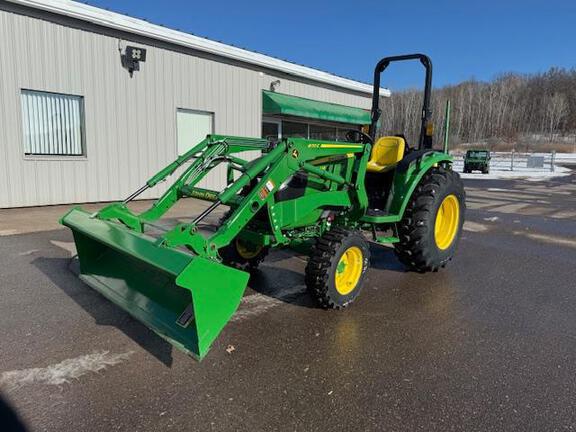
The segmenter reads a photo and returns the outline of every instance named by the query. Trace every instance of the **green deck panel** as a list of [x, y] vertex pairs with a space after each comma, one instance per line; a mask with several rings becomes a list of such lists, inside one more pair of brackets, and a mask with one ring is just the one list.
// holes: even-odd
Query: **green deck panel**
[[370, 123], [370, 111], [364, 109], [331, 103], [324, 102], [278, 93], [263, 91], [263, 114], [287, 115], [320, 120], [352, 124], [365, 125]]
[[388, 244], [397, 243], [400, 241], [398, 237], [392, 236], [378, 236], [376, 239], [377, 242], [383, 244]]

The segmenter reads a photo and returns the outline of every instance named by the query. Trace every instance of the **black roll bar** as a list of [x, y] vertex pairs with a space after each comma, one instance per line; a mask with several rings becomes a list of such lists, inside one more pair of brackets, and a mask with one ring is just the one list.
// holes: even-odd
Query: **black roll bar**
[[422, 111], [420, 134], [419, 138], [418, 149], [432, 148], [432, 126], [430, 122], [432, 112], [430, 108], [431, 98], [432, 76], [432, 63], [430, 58], [425, 54], [412, 54], [386, 57], [380, 60], [375, 67], [374, 76], [372, 105], [371, 114], [371, 122], [369, 134], [373, 141], [376, 139], [376, 133], [377, 123], [381, 115], [381, 111], [379, 106], [380, 90], [380, 78], [383, 71], [393, 62], [412, 60], [419, 60], [426, 69], [423, 106]]

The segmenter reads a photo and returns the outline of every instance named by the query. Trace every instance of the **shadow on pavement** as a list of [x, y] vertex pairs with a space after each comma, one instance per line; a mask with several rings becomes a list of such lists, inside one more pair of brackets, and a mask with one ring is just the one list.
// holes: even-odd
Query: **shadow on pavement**
[[[248, 286], [258, 293], [292, 305], [316, 309], [318, 306], [312, 296], [307, 292], [304, 281], [304, 274], [298, 271], [274, 266], [266, 265], [252, 272]], [[279, 262], [279, 259], [273, 259], [272, 262]], [[268, 265], [268, 259], [264, 262]]]
[[159, 336], [118, 307], [79, 280], [70, 268], [76, 261], [69, 258], [54, 258], [40, 257], [31, 262], [58, 287], [75, 302], [93, 317], [97, 325], [113, 326], [120, 330], [127, 336], [155, 357], [165, 365], [171, 367], [173, 361], [171, 345]]
[[6, 401], [0, 396], [0, 426], [2, 427], [2, 431], [9, 432], [25, 432], [29, 429], [27, 429], [14, 408]]
[[[306, 261], [307, 257], [289, 251], [290, 252], [271, 253], [260, 268], [252, 273], [248, 286], [260, 294], [277, 299], [290, 304], [311, 308], [319, 308], [315, 300], [306, 290], [304, 278], [304, 268], [292, 270], [288, 268], [294, 261], [294, 256], [299, 255], [299, 259]], [[406, 267], [399, 262], [394, 253], [393, 249], [378, 245], [370, 244], [371, 260], [370, 267], [379, 270], [385, 270], [402, 273], [407, 273]], [[284, 263], [282, 267], [279, 267], [280, 263]]]
[[393, 249], [389, 247], [385, 247], [381, 245], [375, 244], [371, 244], [370, 247], [371, 257], [370, 264], [371, 268], [381, 270], [385, 270], [403, 273], [407, 272], [406, 268], [396, 257]]

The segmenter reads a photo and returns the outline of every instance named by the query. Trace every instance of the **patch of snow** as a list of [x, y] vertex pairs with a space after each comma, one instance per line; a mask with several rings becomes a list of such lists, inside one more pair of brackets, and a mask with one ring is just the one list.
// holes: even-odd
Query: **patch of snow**
[[484, 232], [488, 230], [487, 226], [482, 224], [470, 221], [465, 221], [463, 227], [464, 231], [477, 232]]
[[231, 322], [241, 321], [248, 318], [262, 314], [272, 308], [285, 304], [285, 300], [296, 297], [305, 292], [305, 286], [300, 285], [285, 289], [277, 293], [272, 297], [268, 295], [260, 294], [255, 294], [247, 296], [242, 299], [240, 307], [230, 320]]
[[500, 179], [525, 179], [531, 181], [539, 181], [557, 177], [561, 177], [569, 175], [573, 172], [570, 168], [556, 166], [554, 173], [548, 170], [543, 170], [523, 168], [518, 168], [513, 171], [507, 170], [496, 170], [492, 169], [489, 174], [483, 174], [479, 172], [467, 173], [462, 173], [462, 167], [455, 167], [455, 170], [459, 172], [461, 177], [464, 179], [491, 180]]
[[515, 192], [511, 189], [495, 188], [488, 188], [485, 190], [489, 191], [494, 192]]
[[495, 222], [499, 220], [499, 217], [497, 216], [493, 216], [495, 217], [491, 217], [483, 218], [483, 220], [490, 222]]
[[133, 353], [132, 351], [118, 354], [110, 354], [107, 350], [70, 359], [67, 359], [59, 363], [42, 368], [33, 368], [3, 372], [0, 376], [0, 385], [5, 386], [10, 389], [14, 389], [22, 386], [34, 384], [59, 385], [70, 382], [73, 379], [78, 379], [82, 376], [90, 372], [99, 372], [107, 368], [118, 364], [128, 359]]
[[465, 179], [496, 180], [499, 179], [524, 179], [530, 181], [540, 181], [552, 178], [566, 176], [570, 174], [572, 171], [566, 168], [559, 167], [555, 172], [545, 171], [532, 171], [526, 170], [504, 171], [492, 171], [488, 174], [474, 173], [460, 173], [461, 177]]

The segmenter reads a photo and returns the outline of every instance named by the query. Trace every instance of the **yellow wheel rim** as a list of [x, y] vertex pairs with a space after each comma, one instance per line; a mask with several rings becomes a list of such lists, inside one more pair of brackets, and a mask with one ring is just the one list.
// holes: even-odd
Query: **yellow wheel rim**
[[235, 243], [238, 254], [243, 258], [248, 260], [256, 257], [262, 250], [262, 246], [255, 245], [239, 238], [237, 238]]
[[354, 246], [349, 248], [344, 252], [339, 261], [336, 269], [335, 284], [336, 289], [339, 294], [344, 295], [348, 294], [355, 289], [362, 273], [363, 265], [363, 254], [360, 248]]
[[451, 246], [455, 238], [459, 228], [460, 214], [460, 208], [458, 198], [452, 194], [445, 197], [438, 210], [436, 217], [434, 235], [435, 233], [435, 241], [437, 246], [440, 250], [444, 250]]

